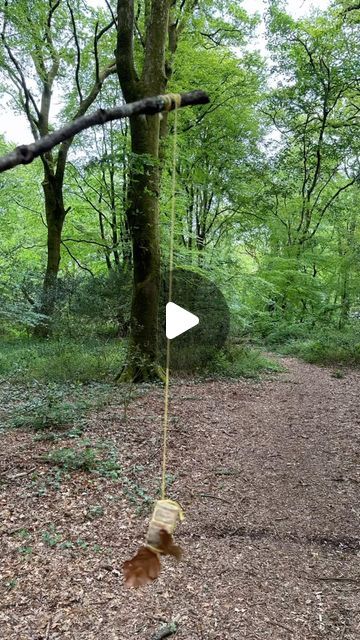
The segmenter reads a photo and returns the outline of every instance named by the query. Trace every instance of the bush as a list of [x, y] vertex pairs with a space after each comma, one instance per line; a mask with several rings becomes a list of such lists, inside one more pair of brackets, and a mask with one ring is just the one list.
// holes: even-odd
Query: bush
[[123, 402], [123, 392], [115, 384], [95, 383], [89, 384], [73, 383], [59, 384], [55, 383], [43, 384], [36, 381], [25, 386], [21, 383], [12, 385], [12, 401], [8, 408], [5, 399], [2, 400], [4, 411], [2, 427], [18, 428], [34, 430], [39, 432], [35, 438], [39, 440], [57, 440], [65, 437], [73, 439], [80, 437], [87, 423], [86, 416], [92, 410], [103, 406], [116, 397], [117, 401]]
[[96, 470], [99, 462], [96, 456], [96, 452], [92, 447], [87, 447], [84, 449], [64, 448], [58, 449], [50, 453], [47, 459], [54, 464], [66, 470], [81, 470], [90, 472]]
[[287, 343], [280, 346], [278, 345], [282, 353], [295, 355], [302, 358], [308, 362], [322, 364], [342, 364], [356, 366], [360, 364], [360, 327], [354, 323], [349, 325], [344, 331], [337, 330], [332, 328], [328, 329], [322, 328], [320, 332], [317, 326], [310, 335], [305, 339], [292, 340]]
[[11, 426], [24, 429], [31, 428], [35, 430], [41, 430], [57, 428], [67, 425], [72, 425], [76, 422], [80, 423], [82, 416], [82, 412], [86, 407], [86, 403], [72, 403], [64, 401], [59, 398], [49, 398], [36, 398], [22, 407], [21, 413], [13, 416], [11, 420]]
[[57, 303], [58, 313], [54, 317], [53, 333], [62, 336], [67, 335], [73, 338], [87, 336], [112, 337], [128, 335], [131, 301], [132, 279], [130, 271], [112, 271], [112, 272], [94, 277], [82, 274], [72, 278], [68, 276], [59, 281], [59, 294]]
[[272, 346], [286, 343], [287, 342], [298, 339], [304, 339], [308, 337], [310, 329], [309, 325], [303, 324], [293, 324], [289, 323], [281, 322], [269, 328], [269, 332], [265, 338], [265, 344]]
[[214, 373], [224, 377], [237, 378], [241, 377], [248, 378], [258, 378], [261, 373], [282, 371], [283, 369], [279, 363], [264, 357], [258, 350], [240, 346], [230, 346], [218, 353], [214, 358], [209, 368], [209, 373]]

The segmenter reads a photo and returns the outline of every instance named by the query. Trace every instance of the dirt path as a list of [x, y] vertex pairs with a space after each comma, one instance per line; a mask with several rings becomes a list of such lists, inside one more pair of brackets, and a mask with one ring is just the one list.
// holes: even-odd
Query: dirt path
[[120, 572], [122, 562], [132, 555], [146, 531], [147, 515], [136, 513], [158, 486], [162, 400], [162, 389], [153, 389], [129, 407], [126, 423], [122, 410], [111, 407], [90, 417], [86, 433], [93, 443], [116, 450], [123, 470], [120, 481], [80, 471], [61, 476], [41, 461], [41, 455], [60, 447], [76, 447], [76, 441], [34, 441], [32, 434], [15, 431], [2, 434], [0, 517], [2, 560], [0, 570], [0, 637], [6, 640], [155, 640], [162, 625], [178, 620], [177, 640], [316, 640], [360, 640], [360, 400], [360, 372], [349, 372], [339, 380], [329, 370], [283, 358], [287, 371], [257, 384], [249, 381], [178, 383], [172, 387], [172, 421], [169, 468], [172, 496], [183, 504], [187, 519], [176, 533], [186, 555], [179, 566], [167, 559], [159, 581], [138, 591], [125, 590]]

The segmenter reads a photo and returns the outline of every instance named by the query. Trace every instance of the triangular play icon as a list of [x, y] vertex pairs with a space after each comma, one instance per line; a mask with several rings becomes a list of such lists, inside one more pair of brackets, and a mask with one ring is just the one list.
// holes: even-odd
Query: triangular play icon
[[174, 303], [170, 302], [166, 304], [166, 337], [169, 339], [173, 339], [199, 324], [199, 318], [195, 315]]

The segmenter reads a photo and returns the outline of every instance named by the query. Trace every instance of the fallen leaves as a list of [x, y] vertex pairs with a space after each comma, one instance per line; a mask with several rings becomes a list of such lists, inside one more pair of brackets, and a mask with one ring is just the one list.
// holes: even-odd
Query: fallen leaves
[[[193, 386], [188, 382], [174, 385], [173, 408], [180, 420], [173, 434], [176, 451], [170, 469], [178, 474], [172, 489], [187, 509], [190, 518], [181, 530], [189, 559], [178, 572], [174, 562], [158, 553], [162, 567], [160, 576], [145, 587], [126, 589], [121, 564], [137, 552], [134, 541], [142, 530], [146, 536], [145, 523], [135, 514], [135, 504], [122, 494], [120, 482], [79, 471], [63, 476], [60, 488], [47, 483], [45, 493], [39, 492], [50, 471], [39, 463], [37, 481], [26, 475], [0, 488], [1, 575], [0, 580], [0, 637], [7, 640], [44, 640], [49, 618], [53, 618], [49, 638], [98, 640], [117, 638], [124, 640], [151, 640], [170, 623], [175, 612], [182, 618], [176, 639], [233, 640], [237, 638], [320, 638], [317, 591], [324, 589], [326, 639], [359, 638], [355, 613], [359, 609], [356, 579], [360, 577], [356, 552], [306, 542], [305, 536], [298, 542], [279, 538], [268, 524], [275, 522], [280, 537], [292, 532], [307, 535], [345, 535], [358, 538], [358, 519], [352, 509], [357, 499], [358, 484], [348, 481], [336, 484], [329, 479], [340, 474], [357, 479], [360, 372], [349, 373], [347, 386], [329, 376], [329, 370], [286, 360], [291, 374], [286, 374], [287, 385], [280, 378], [273, 382], [207, 382]], [[154, 436], [155, 415], [160, 425], [163, 408], [162, 390], [156, 387], [129, 407], [128, 427], [124, 427], [121, 403], [94, 414], [83, 437], [113, 441], [121, 454], [121, 461], [128, 477], [133, 478], [133, 465], [145, 465], [138, 478], [148, 495], [155, 495], [158, 487], [158, 436]], [[31, 460], [43, 455], [54, 446], [51, 442], [32, 440], [33, 433], [14, 430], [3, 432], [0, 465], [9, 475], [31, 467]], [[71, 540], [91, 540], [87, 549], [42, 546], [42, 534], [52, 523]], [[223, 410], [223, 400], [236, 390], [242, 401], [230, 412]], [[199, 498], [199, 491], [233, 500], [233, 508], [219, 500]], [[248, 538], [246, 533], [269, 528], [269, 538]], [[100, 505], [105, 515], [89, 520], [87, 515], [94, 505]], [[309, 418], [315, 405], [319, 407], [319, 421], [314, 425]], [[199, 399], [195, 402], [182, 401], [195, 388]], [[205, 413], [219, 419], [218, 428], [202, 417]], [[315, 582], [320, 577], [343, 577], [347, 580]], [[19, 546], [32, 545], [32, 554], [19, 553]], [[216, 446], [209, 447], [209, 433], [217, 433]], [[278, 410], [278, 397], [285, 395], [289, 401]], [[31, 536], [23, 542], [17, 531], [27, 530]], [[233, 434], [231, 443], [221, 430], [223, 425]], [[269, 620], [289, 626], [294, 632], [276, 627]], [[218, 471], [240, 471], [238, 475], [216, 475]], [[275, 464], [270, 455], [281, 452]], [[94, 552], [95, 543], [103, 548]], [[71, 438], [64, 443], [73, 447]], [[336, 400], [336, 410], [329, 410]]]

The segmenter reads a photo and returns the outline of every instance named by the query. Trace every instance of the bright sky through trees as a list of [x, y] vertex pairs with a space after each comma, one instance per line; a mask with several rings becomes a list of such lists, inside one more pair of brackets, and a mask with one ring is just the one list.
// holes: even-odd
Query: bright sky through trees
[[[27, 121], [23, 115], [15, 115], [11, 109], [7, 107], [7, 99], [3, 97], [0, 103], [1, 108], [0, 121], [0, 135], [4, 135], [7, 140], [16, 144], [33, 142], [33, 139]], [[311, 0], [288, 0], [288, 8], [290, 13], [295, 17], [300, 17], [308, 13], [315, 8], [324, 9], [329, 5], [329, 0], [317, 0], [314, 2]], [[258, 12], [261, 16], [267, 7], [267, 0], [243, 0], [243, 6], [248, 12], [253, 13]], [[266, 51], [266, 42], [263, 24], [258, 27], [258, 40], [255, 46], [258, 49], [265, 55]], [[94, 7], [101, 6], [105, 6], [105, 0], [87, 0], [88, 4]], [[55, 109], [58, 108], [56, 104], [60, 97], [56, 95], [56, 90], [55, 88], [53, 103]]]

